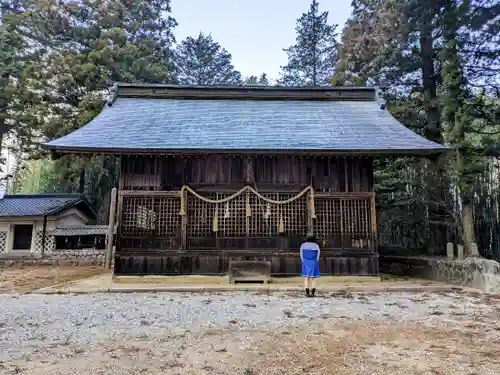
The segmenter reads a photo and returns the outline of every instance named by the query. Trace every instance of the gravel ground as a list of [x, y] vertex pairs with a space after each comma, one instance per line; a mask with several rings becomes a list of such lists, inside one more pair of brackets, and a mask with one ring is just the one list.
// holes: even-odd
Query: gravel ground
[[307, 374], [322, 374], [332, 370], [337, 374], [441, 374], [500, 374], [500, 361], [497, 355], [500, 351], [500, 300], [470, 297], [454, 293], [442, 294], [390, 294], [327, 296], [310, 299], [291, 294], [270, 294], [229, 293], [205, 295], [199, 294], [143, 294], [49, 295], [0, 295], [0, 374], [150, 374]]

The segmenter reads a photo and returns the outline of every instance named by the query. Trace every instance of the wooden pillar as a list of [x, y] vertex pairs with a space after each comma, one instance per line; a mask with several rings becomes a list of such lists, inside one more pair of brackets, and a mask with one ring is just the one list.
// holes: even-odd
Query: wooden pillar
[[114, 236], [115, 228], [116, 215], [117, 199], [117, 189], [113, 188], [111, 192], [110, 208], [109, 221], [108, 227], [106, 248], [105, 261], [105, 267], [109, 269], [111, 268], [111, 264], [113, 253]]
[[250, 156], [246, 156], [244, 160], [244, 165], [245, 171], [244, 176], [245, 174], [245, 184], [250, 185], [254, 185], [255, 183], [255, 172], [254, 167], [255, 169], [254, 162], [254, 158]]
[[312, 206], [311, 195], [308, 195], [307, 200], [307, 234], [313, 234], [314, 230], [313, 224], [312, 213]]
[[47, 218], [46, 214], [43, 218], [43, 224], [42, 235], [41, 254], [42, 259], [45, 254], [46, 241], [47, 223]]
[[182, 197], [184, 204], [184, 210], [185, 214], [181, 216], [181, 251], [184, 252], [187, 250], [187, 228], [188, 222], [187, 211], [188, 213], [187, 206], [187, 192], [182, 190], [181, 194], [183, 195]]
[[373, 194], [371, 198], [371, 216], [372, 236], [372, 244], [374, 252], [377, 252], [378, 243], [377, 232], [377, 220], [376, 209], [375, 194]]
[[[251, 156], [246, 156], [244, 160], [245, 172], [245, 185], [254, 186], [255, 184], [255, 175], [254, 158]], [[250, 224], [250, 217], [245, 213], [245, 249], [249, 248]], [[250, 206], [250, 196], [248, 191], [246, 194], [246, 206]]]

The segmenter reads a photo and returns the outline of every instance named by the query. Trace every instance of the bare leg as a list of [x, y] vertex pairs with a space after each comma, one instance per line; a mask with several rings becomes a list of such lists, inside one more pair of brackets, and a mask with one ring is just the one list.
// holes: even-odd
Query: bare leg
[[304, 279], [304, 288], [307, 289], [309, 288], [309, 279], [310, 278], [306, 277]]

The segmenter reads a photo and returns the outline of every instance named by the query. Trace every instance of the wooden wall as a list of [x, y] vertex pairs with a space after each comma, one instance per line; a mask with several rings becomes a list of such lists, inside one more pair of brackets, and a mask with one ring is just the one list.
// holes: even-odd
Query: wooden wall
[[[322, 272], [332, 275], [378, 275], [378, 258], [376, 252], [375, 213], [372, 173], [372, 160], [368, 158], [275, 156], [247, 156], [209, 155], [205, 156], [123, 156], [119, 200], [119, 226], [115, 270], [117, 274], [226, 274], [229, 260], [268, 260], [272, 262], [274, 275], [296, 275], [300, 273], [298, 250], [309, 229], [308, 195], [284, 205], [268, 204], [253, 194], [243, 195], [219, 205], [205, 202], [189, 193], [185, 197], [185, 217], [180, 216], [181, 202], [178, 192], [183, 185], [188, 185], [207, 198], [220, 200], [249, 184], [267, 198], [282, 201], [293, 197], [308, 185], [314, 186], [316, 218], [312, 225], [322, 250], [321, 264]], [[213, 231], [214, 216], [218, 216], [218, 230]], [[249, 206], [252, 215], [246, 214]]]
[[310, 157], [288, 156], [256, 156], [208, 155], [200, 156], [122, 156], [122, 175], [120, 187], [123, 190], [151, 190], [155, 191], [176, 190], [187, 184], [194, 188], [218, 191], [222, 189], [237, 189], [242, 187], [246, 184], [255, 184], [259, 190], [279, 191], [296, 190], [312, 184], [317, 192], [371, 192], [373, 188], [372, 169], [372, 159], [361, 157]]
[[[115, 274], [124, 275], [142, 275], [146, 274], [153, 275], [227, 275], [230, 260], [237, 261], [245, 260], [258, 261], [271, 261], [271, 272], [273, 277], [280, 277], [299, 276], [301, 272], [301, 263], [298, 253], [292, 254], [277, 254], [257, 255], [241, 254], [228, 254], [224, 255], [214, 254], [142, 255], [123, 254], [115, 258]], [[348, 255], [326, 255], [321, 257], [319, 262], [321, 274], [335, 276], [379, 276], [378, 255], [374, 254], [353, 253]]]

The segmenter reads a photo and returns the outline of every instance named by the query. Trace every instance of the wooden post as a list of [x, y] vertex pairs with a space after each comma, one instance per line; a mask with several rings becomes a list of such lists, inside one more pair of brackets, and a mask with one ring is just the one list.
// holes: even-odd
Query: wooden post
[[373, 194], [371, 200], [371, 214], [372, 234], [372, 243], [374, 252], [377, 252], [378, 243], [377, 232], [377, 224], [376, 207], [375, 194]]
[[47, 223], [47, 217], [46, 214], [43, 218], [43, 223], [42, 236], [41, 253], [41, 257], [43, 258], [45, 254], [46, 241]]
[[314, 232], [314, 225], [312, 215], [312, 199], [311, 194], [310, 192], [307, 198], [307, 215], [308, 213], [307, 220], [307, 229], [308, 233], [306, 234], [313, 234]]
[[110, 209], [108, 229], [107, 238], [105, 260], [105, 267], [109, 269], [111, 268], [111, 264], [113, 253], [114, 236], [116, 215], [117, 193], [117, 189], [113, 188], [111, 192]]
[[180, 193], [183, 194], [184, 208], [184, 210], [185, 214], [181, 216], [181, 251], [184, 252], [187, 250], [187, 227], [188, 221], [187, 214], [188, 210], [187, 209], [188, 205], [187, 200], [187, 193], [188, 192], [184, 191]]
[[341, 240], [341, 249], [344, 249], [344, 219], [343, 204], [343, 200], [344, 199], [340, 198], [340, 204], [339, 202], [340, 208], [340, 222]]

